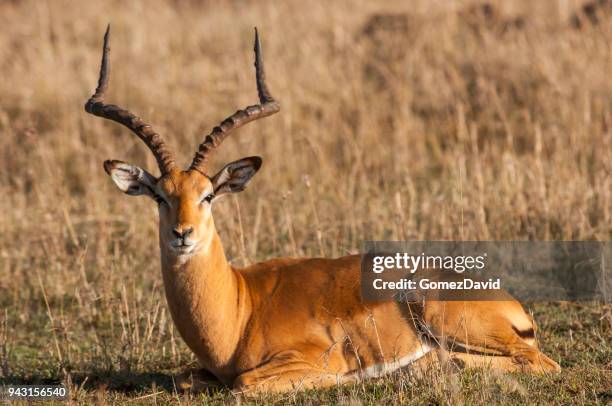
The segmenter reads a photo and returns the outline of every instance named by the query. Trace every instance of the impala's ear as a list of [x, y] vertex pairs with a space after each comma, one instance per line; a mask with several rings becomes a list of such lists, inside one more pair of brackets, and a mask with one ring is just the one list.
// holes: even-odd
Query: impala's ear
[[262, 163], [262, 159], [257, 156], [240, 159], [228, 164], [211, 179], [215, 196], [219, 196], [226, 193], [233, 193], [243, 191], [251, 179], [259, 169]]
[[146, 171], [136, 166], [131, 165], [121, 161], [113, 160], [108, 160], [104, 162], [104, 168], [121, 191], [129, 195], [147, 195], [154, 198], [154, 189], [157, 179]]

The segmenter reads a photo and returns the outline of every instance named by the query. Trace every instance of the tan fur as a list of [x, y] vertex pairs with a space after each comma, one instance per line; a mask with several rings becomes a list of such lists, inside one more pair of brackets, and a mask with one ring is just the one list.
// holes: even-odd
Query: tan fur
[[[177, 169], [158, 181], [158, 190], [169, 202], [170, 208], [160, 208], [160, 242], [163, 278], [169, 307], [178, 331], [199, 360], [203, 368], [224, 384], [249, 393], [264, 391], [285, 391], [297, 388], [326, 386], [356, 381], [369, 376], [365, 371], [385, 370], [377, 367], [397, 364], [400, 359], [411, 360], [410, 355], [424, 356], [414, 364], [423, 367], [439, 362], [439, 357], [418, 353], [426, 345], [431, 345], [434, 352], [445, 352], [469, 366], [486, 366], [507, 371], [520, 370], [535, 372], [556, 371], [560, 367], [540, 352], [534, 342], [522, 338], [515, 332], [535, 328], [533, 321], [518, 303], [508, 295], [505, 301], [483, 302], [426, 302], [421, 305], [409, 305], [395, 302], [362, 303], [360, 296], [360, 256], [350, 256], [334, 259], [304, 259], [284, 258], [274, 259], [242, 269], [233, 268], [228, 263], [209, 208], [197, 203], [201, 194], [212, 187], [209, 178], [195, 171], [182, 172]], [[199, 242], [195, 251], [187, 255], [179, 255], [171, 249], [172, 228], [194, 226], [193, 239]], [[423, 328], [431, 337], [427, 341], [420, 335]], [[189, 387], [184, 378], [180, 385]]]

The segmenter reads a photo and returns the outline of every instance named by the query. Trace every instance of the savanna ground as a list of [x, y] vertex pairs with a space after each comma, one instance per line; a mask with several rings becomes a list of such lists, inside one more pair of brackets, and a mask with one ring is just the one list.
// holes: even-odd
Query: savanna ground
[[[158, 260], [156, 209], [149, 199], [127, 197], [118, 192], [101, 167], [104, 158], [122, 159], [156, 171], [153, 156], [127, 129], [83, 113], [83, 104], [93, 91], [97, 79], [102, 35], [108, 21], [113, 25], [110, 101], [125, 105], [150, 121], [188, 163], [204, 134], [228, 114], [256, 100], [252, 66], [253, 25], [261, 29], [270, 87], [282, 104], [282, 113], [248, 126], [226, 141], [214, 161], [216, 167], [245, 155], [262, 155], [265, 164], [246, 192], [215, 206], [215, 217], [229, 256], [236, 266], [285, 254], [338, 256], [359, 251], [363, 239], [498, 240], [609, 240], [611, 236], [612, 188], [612, 15], [609, 1], [595, 0], [590, 6], [581, 1], [453, 2], [412, 1], [394, 5], [365, 1], [210, 2], [153, 0], [84, 2], [58, 1], [3, 1], [0, 5], [0, 354], [0, 381], [8, 383], [65, 382], [77, 403], [123, 403], [133, 399], [145, 403], [235, 402], [228, 389], [209, 396], [175, 393], [171, 377], [195, 361], [175, 331], [166, 308]], [[555, 376], [499, 375], [486, 371], [451, 373], [437, 371], [418, 379], [402, 373], [360, 385], [294, 395], [263, 397], [253, 403], [343, 403], [489, 404], [498, 402], [580, 404], [609, 403], [612, 398], [611, 308], [602, 303], [527, 304], [539, 324], [541, 345], [565, 370]]]

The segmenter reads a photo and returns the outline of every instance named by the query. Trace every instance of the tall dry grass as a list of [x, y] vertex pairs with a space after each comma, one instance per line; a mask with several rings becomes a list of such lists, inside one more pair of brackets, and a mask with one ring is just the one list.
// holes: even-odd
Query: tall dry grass
[[604, 8], [596, 21], [583, 16], [580, 28], [573, 22], [582, 2], [492, 2], [492, 8], [473, 6], [479, 3], [414, 1], [403, 5], [360, 1], [214, 2], [178, 1], [29, 1], [0, 3], [0, 236], [0, 319], [5, 328], [3, 376], [53, 377], [71, 372], [150, 370], [152, 364], [166, 369], [186, 364], [191, 358], [172, 329], [163, 299], [158, 257], [155, 204], [145, 198], [128, 198], [117, 191], [102, 169], [103, 159], [122, 159], [156, 171], [154, 160], [142, 143], [122, 127], [84, 113], [83, 106], [96, 84], [103, 32], [107, 22], [112, 22], [112, 70], [109, 100], [128, 107], [156, 126], [187, 165], [204, 134], [231, 112], [256, 101], [252, 64], [253, 25], [261, 29], [269, 85], [283, 107], [280, 114], [244, 127], [224, 143], [214, 161], [216, 168], [228, 161], [254, 154], [264, 157], [264, 166], [246, 192], [215, 207], [215, 219], [230, 259], [237, 265], [282, 255], [342, 255], [360, 250], [362, 240], [373, 239], [588, 239], [607, 240], [611, 235], [612, 18]]

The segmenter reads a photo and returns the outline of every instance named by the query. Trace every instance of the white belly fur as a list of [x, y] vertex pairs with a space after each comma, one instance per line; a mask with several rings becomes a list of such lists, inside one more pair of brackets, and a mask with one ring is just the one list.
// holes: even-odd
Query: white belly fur
[[408, 366], [421, 358], [431, 351], [434, 348], [426, 343], [422, 342], [417, 350], [413, 353], [393, 361], [385, 363], [372, 365], [352, 374], [356, 377], [360, 377], [361, 379], [378, 378]]

